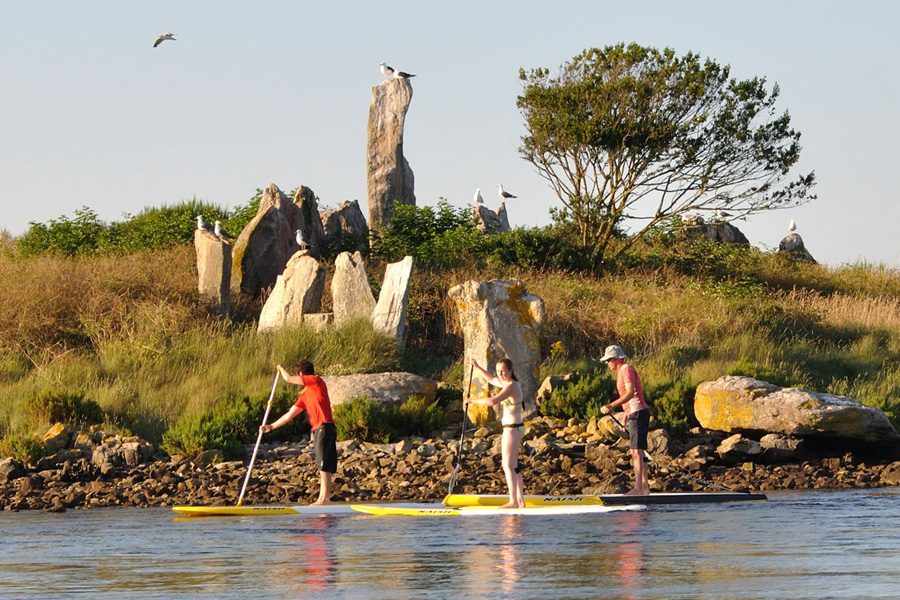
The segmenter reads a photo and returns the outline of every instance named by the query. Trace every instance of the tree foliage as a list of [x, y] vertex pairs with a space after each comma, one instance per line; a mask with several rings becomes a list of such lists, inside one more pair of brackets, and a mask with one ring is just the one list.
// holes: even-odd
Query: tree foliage
[[565, 207], [555, 217], [577, 225], [581, 245], [601, 259], [626, 222], [637, 230], [626, 243], [616, 246], [617, 255], [662, 221], [691, 212], [725, 210], [734, 218], [766, 210], [796, 206], [814, 198], [809, 192], [814, 184], [814, 173], [788, 181], [789, 172], [800, 158], [800, 133], [791, 128], [790, 114], [777, 110], [778, 85], [768, 89], [764, 77], [740, 81], [730, 77], [730, 68], [690, 53], [680, 57], [671, 49], [658, 50], [633, 44], [589, 49], [562, 66], [554, 78], [547, 69], [519, 70], [524, 89], [516, 102], [524, 117], [527, 132], [519, 152], [547, 180]]

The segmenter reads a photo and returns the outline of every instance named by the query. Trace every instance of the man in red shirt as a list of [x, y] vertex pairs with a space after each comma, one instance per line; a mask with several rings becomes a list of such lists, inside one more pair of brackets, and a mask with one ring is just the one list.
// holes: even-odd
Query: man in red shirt
[[644, 396], [641, 383], [635, 368], [626, 362], [627, 356], [619, 345], [612, 345], [607, 348], [601, 360], [612, 370], [616, 371], [616, 381], [619, 397], [609, 404], [601, 407], [601, 413], [608, 414], [613, 408], [621, 406], [626, 416], [625, 428], [629, 435], [629, 447], [635, 474], [635, 485], [628, 495], [648, 495], [650, 491], [647, 469], [643, 459], [643, 452], [648, 449], [647, 439], [649, 430], [650, 412]]
[[314, 374], [314, 366], [309, 360], [300, 360], [294, 365], [295, 375], [291, 375], [280, 363], [277, 367], [278, 371], [287, 383], [305, 386], [294, 405], [275, 422], [261, 426], [262, 433], [267, 433], [284, 425], [305, 410], [308, 414], [314, 441], [316, 464], [320, 474], [320, 489], [318, 499], [312, 505], [316, 506], [326, 504], [330, 502], [333, 473], [337, 470], [336, 430], [333, 419], [328, 391], [325, 382]]

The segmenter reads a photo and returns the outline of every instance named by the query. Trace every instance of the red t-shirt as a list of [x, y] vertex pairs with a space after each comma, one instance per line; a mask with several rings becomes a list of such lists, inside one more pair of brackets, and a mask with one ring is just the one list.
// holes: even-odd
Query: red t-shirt
[[617, 376], [616, 380], [617, 390], [620, 396], [624, 395], [627, 391], [626, 382], [632, 382], [634, 393], [633, 397], [621, 407], [627, 417], [629, 415], [649, 407], [646, 403], [641, 383], [636, 370], [632, 365], [624, 363], [617, 369]]
[[319, 377], [315, 375], [301, 375], [303, 385], [306, 387], [301, 392], [294, 406], [307, 411], [312, 430], [314, 431], [320, 426], [325, 423], [333, 423], [333, 419], [328, 391], [325, 382]]

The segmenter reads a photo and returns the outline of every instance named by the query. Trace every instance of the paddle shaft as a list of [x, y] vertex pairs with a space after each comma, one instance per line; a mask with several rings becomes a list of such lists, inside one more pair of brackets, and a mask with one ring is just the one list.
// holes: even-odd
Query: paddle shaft
[[[466, 404], [461, 428], [461, 435], [457, 455], [457, 463], [451, 476], [448, 488], [448, 494], [452, 494], [456, 479], [460, 469], [462, 456], [463, 444], [468, 416], [468, 404]], [[470, 367], [470, 371], [467, 392], [464, 402], [471, 396], [472, 380], [474, 373], [474, 363]]]
[[276, 376], [273, 384], [257, 439], [252, 455], [241, 491], [238, 499], [237, 506], [241, 506], [243, 498], [247, 488], [260, 443], [263, 435], [262, 428], [266, 423], [272, 406], [273, 400], [279, 377], [280, 372], [276, 372]]
[[[717, 484], [715, 482], [696, 477], [684, 471], [668, 466], [669, 469], [689, 479], [697, 482], [703, 485], [719, 488], [731, 492], [736, 492], [733, 489], [723, 485]], [[648, 451], [644, 450], [642, 454], [646, 462], [658, 469], [660, 468], [659, 464], [653, 459]], [[624, 431], [625, 427], [611, 412], [607, 415]]]

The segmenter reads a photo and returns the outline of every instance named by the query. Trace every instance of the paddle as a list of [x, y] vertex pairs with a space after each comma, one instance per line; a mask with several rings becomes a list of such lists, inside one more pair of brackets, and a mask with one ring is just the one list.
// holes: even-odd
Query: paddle
[[[456, 479], [460, 469], [461, 463], [463, 444], [466, 427], [468, 410], [468, 405], [466, 405], [462, 422], [461, 433], [457, 456], [457, 463], [451, 475], [448, 488], [448, 495], [452, 493], [455, 485]], [[474, 372], [474, 363], [470, 367], [470, 372], [467, 393], [464, 401], [471, 397], [472, 380]]]
[[274, 395], [277, 385], [280, 373], [281, 372], [276, 372], [276, 376], [273, 384], [257, 439], [248, 468], [246, 476], [238, 499], [237, 506], [241, 506], [242, 502], [250, 477], [251, 473], [257, 454], [260, 443], [263, 435], [262, 428], [265, 425], [272, 406]]

